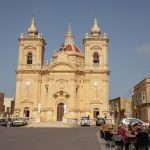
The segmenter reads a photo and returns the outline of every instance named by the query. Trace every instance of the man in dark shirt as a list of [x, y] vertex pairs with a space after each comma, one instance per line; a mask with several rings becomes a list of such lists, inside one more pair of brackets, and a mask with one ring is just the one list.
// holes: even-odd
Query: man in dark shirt
[[145, 130], [141, 130], [143, 131], [139, 131], [136, 136], [135, 142], [135, 146], [136, 150], [139, 150], [141, 148], [146, 148], [144, 149], [148, 150], [149, 144], [149, 136], [147, 131]]

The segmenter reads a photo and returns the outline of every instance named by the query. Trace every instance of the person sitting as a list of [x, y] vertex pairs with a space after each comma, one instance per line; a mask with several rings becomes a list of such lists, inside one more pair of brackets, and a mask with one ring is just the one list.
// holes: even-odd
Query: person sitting
[[125, 127], [124, 127], [122, 123], [120, 123], [117, 130], [117, 134], [122, 136], [123, 137], [122, 144], [121, 148], [123, 149], [124, 144], [125, 146], [125, 150], [128, 150], [129, 148], [129, 143], [127, 135], [128, 133], [128, 129]]
[[135, 134], [139, 134], [137, 133], [143, 130], [142, 124], [140, 123], [138, 123], [135, 130]]
[[113, 136], [113, 140], [115, 143], [116, 149], [120, 149], [121, 148], [122, 150], [123, 146], [123, 139], [122, 135], [114, 134]]
[[148, 150], [149, 146], [149, 136], [147, 131], [146, 128], [142, 128], [144, 129], [140, 129], [140, 131], [138, 131], [135, 139], [135, 146], [136, 150], [139, 150], [141, 148], [145, 148], [143, 149]]
[[150, 121], [149, 124], [148, 129], [149, 135], [150, 133]]

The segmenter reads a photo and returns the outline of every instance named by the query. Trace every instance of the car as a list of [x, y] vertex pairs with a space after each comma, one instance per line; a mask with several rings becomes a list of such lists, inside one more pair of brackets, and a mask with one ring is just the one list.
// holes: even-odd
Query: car
[[2, 127], [6, 127], [7, 126], [7, 122], [6, 119], [2, 118], [0, 120], [0, 126]]
[[13, 125], [13, 119], [11, 118], [6, 118], [7, 126], [8, 127], [12, 127]]
[[130, 125], [128, 124], [133, 125], [139, 123], [140, 123], [145, 126], [149, 126], [149, 124], [137, 118], [123, 118], [120, 122], [126, 125]]
[[96, 122], [96, 126], [102, 126], [100, 125], [106, 124], [106, 122], [105, 118], [101, 117], [97, 117]]
[[81, 120], [80, 125], [83, 126], [90, 126], [90, 121], [89, 117], [85, 117], [87, 116], [81, 118]]
[[24, 124], [24, 119], [22, 118], [15, 118], [13, 121], [13, 126], [15, 127], [19, 126], [23, 126]]

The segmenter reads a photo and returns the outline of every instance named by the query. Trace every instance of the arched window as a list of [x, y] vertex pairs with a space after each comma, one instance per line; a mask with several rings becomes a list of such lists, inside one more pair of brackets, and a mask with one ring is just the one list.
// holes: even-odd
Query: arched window
[[33, 62], [33, 56], [31, 52], [29, 52], [27, 56], [27, 64], [32, 64]]
[[97, 52], [95, 52], [93, 56], [93, 64], [99, 64], [99, 56]]

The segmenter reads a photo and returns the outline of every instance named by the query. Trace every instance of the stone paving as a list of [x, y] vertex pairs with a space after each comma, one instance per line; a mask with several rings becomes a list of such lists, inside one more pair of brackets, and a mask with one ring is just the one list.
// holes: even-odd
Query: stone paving
[[[26, 126], [24, 127], [31, 128], [69, 128], [78, 127], [79, 125], [72, 124], [68, 124], [60, 122], [31, 122]], [[100, 149], [103, 150], [115, 150], [114, 145], [113, 145], [111, 149], [109, 146], [109, 144], [105, 145], [105, 141], [101, 138], [100, 137], [99, 131], [97, 131], [97, 135], [96, 135], [100, 145]]]
[[46, 128], [50, 127], [63, 128], [69, 128], [77, 126], [77, 125], [72, 124], [68, 124], [60, 122], [31, 122], [25, 127], [28, 127], [39, 128], [37, 127], [41, 128], [48, 127]]

